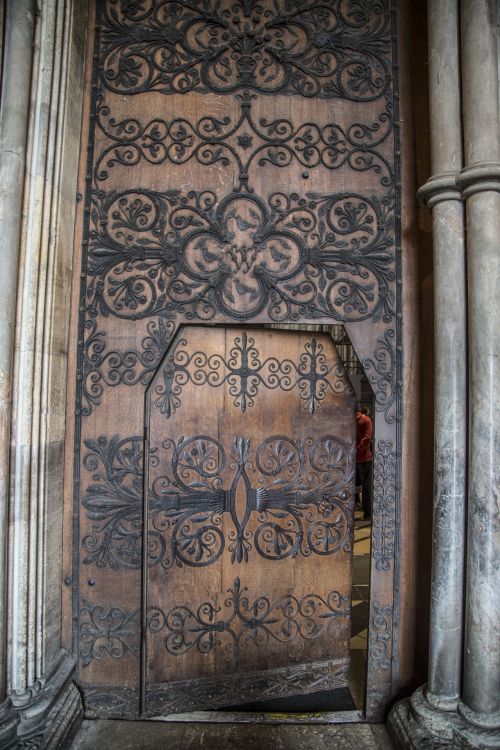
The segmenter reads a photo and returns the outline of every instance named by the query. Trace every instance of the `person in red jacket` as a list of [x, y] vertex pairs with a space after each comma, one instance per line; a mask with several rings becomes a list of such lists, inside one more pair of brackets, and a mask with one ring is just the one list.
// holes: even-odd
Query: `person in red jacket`
[[356, 414], [357, 425], [356, 446], [356, 487], [361, 487], [362, 497], [362, 506], [365, 520], [369, 520], [371, 516], [372, 474], [372, 457], [371, 444], [373, 432], [372, 421], [364, 409], [362, 412], [358, 407]]

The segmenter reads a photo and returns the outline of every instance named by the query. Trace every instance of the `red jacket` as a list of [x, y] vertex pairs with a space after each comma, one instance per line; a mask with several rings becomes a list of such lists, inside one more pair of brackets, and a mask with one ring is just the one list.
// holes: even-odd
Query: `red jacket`
[[371, 443], [373, 430], [372, 421], [368, 416], [360, 412], [356, 412], [357, 427], [356, 444], [356, 463], [362, 463], [367, 462], [372, 460]]

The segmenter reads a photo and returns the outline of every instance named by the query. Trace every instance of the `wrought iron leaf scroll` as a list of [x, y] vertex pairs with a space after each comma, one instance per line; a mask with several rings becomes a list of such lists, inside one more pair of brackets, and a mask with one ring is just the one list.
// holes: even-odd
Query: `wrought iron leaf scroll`
[[[196, 436], [176, 442], [166, 440], [163, 447], [172, 453], [172, 475], [157, 477], [149, 494], [148, 564], [203, 566], [215, 562], [225, 550], [226, 542], [221, 530], [221, 513], [230, 513], [235, 528], [228, 536], [228, 551], [233, 562], [246, 561], [253, 544], [258, 554], [271, 560], [310, 554], [329, 555], [351, 543], [347, 522], [352, 501], [349, 485], [349, 450], [336, 437], [327, 436], [305, 445], [286, 437], [272, 437], [263, 442], [256, 451], [255, 461], [260, 477], [257, 488], [252, 488], [247, 474], [250, 446], [240, 440], [233, 445], [231, 457], [237, 465], [230, 488], [224, 490], [221, 474], [227, 463], [225, 450], [215, 439], [208, 436]], [[84, 465], [92, 478], [82, 502], [92, 526], [82, 540], [85, 555], [83, 562], [116, 569], [141, 567], [143, 437], [103, 437], [84, 443], [89, 450], [84, 459]], [[241, 480], [247, 487], [248, 513], [242, 523], [235, 511], [236, 487]], [[259, 521], [255, 534], [247, 526], [253, 512]], [[159, 466], [158, 452], [154, 451], [149, 455], [150, 467]]]
[[188, 605], [177, 605], [165, 614], [160, 607], [149, 607], [147, 615], [147, 629], [154, 635], [162, 633], [164, 646], [170, 655], [181, 655], [194, 648], [202, 655], [210, 654], [215, 648], [221, 648], [232, 657], [234, 671], [239, 670], [241, 653], [250, 647], [263, 648], [271, 640], [288, 645], [299, 639], [312, 640], [324, 635], [336, 638], [348, 621], [350, 614], [349, 597], [343, 597], [338, 591], [332, 591], [325, 597], [312, 593], [298, 598], [289, 593], [274, 601], [263, 594], [251, 602], [245, 592], [247, 587], [242, 587], [238, 577], [224, 599], [224, 609], [216, 604], [206, 601], [193, 610]]
[[[172, 565], [202, 567], [212, 564], [219, 559], [227, 546], [232, 563], [248, 562], [252, 548], [260, 556], [272, 561], [303, 555], [332, 555], [339, 550], [350, 550], [351, 538], [349, 519], [352, 509], [352, 450], [336, 437], [327, 435], [315, 440], [309, 438], [305, 444], [285, 436], [271, 436], [261, 443], [253, 454], [250, 439], [235, 438], [231, 448], [229, 468], [225, 448], [214, 438], [203, 434], [174, 441], [166, 439], [161, 447], [172, 454], [169, 473], [154, 477], [149, 490], [149, 564], [168, 568]], [[239, 484], [244, 489], [247, 504], [242, 518], [235, 509]], [[223, 513], [229, 514], [234, 528], [225, 537], [221, 529]], [[164, 465], [156, 448], [150, 454], [155, 466]], [[252, 480], [248, 473], [255, 470], [258, 475]], [[223, 481], [229, 472], [230, 483]]]
[[322, 98], [339, 97], [353, 101], [370, 101], [382, 96], [390, 84], [390, 12], [387, 0], [353, 0], [349, 3], [339, 0], [317, 3], [310, 0], [243, 0], [225, 5], [218, 0], [202, 2], [171, 0], [109, 0], [100, 19], [103, 26], [102, 64], [101, 79], [105, 87], [120, 94], [159, 91], [168, 94], [194, 91], [229, 94], [246, 87], [263, 94], [283, 93]]
[[94, 193], [93, 224], [97, 228], [90, 233], [87, 309], [93, 318], [98, 314], [134, 320], [161, 314], [208, 321], [218, 316], [234, 320], [248, 320], [264, 312], [272, 322], [325, 318], [344, 322], [353, 322], [367, 319], [392, 321], [394, 309], [393, 196], [379, 198], [347, 193], [301, 197], [297, 194], [274, 193], [267, 202], [255, 194], [234, 194], [220, 199], [211, 191], [182, 194], [175, 190], [164, 192], [131, 189], [118, 193]]
[[181, 405], [182, 388], [188, 383], [198, 386], [220, 387], [227, 383], [235, 407], [241, 409], [242, 413], [253, 406], [260, 387], [287, 391], [298, 390], [306, 410], [312, 415], [320, 408], [327, 392], [353, 394], [344, 366], [340, 363], [328, 366], [323, 345], [313, 338], [307, 343], [297, 363], [289, 359], [281, 360], [272, 357], [262, 360], [253, 338], [244, 333], [235, 337], [228, 359], [219, 354], [209, 355], [202, 351], [190, 352], [182, 348], [187, 345], [187, 339], [181, 339], [161, 370], [163, 382], [154, 387], [154, 403], [168, 419]]
[[155, 166], [167, 162], [173, 165], [182, 165], [193, 159], [203, 166], [218, 165], [225, 167], [232, 165], [236, 167], [239, 183], [234, 190], [254, 192], [249, 182], [256, 169], [269, 165], [286, 169], [294, 160], [309, 169], [321, 166], [329, 170], [336, 170], [346, 165], [356, 172], [372, 172], [379, 176], [380, 184], [384, 187], [394, 186], [394, 175], [390, 163], [379, 148], [392, 134], [392, 112], [388, 103], [376, 120], [367, 124], [356, 122], [345, 128], [329, 119], [325, 126], [309, 121], [296, 126], [290, 119], [282, 117], [272, 120], [260, 117], [258, 121], [252, 116], [252, 101], [257, 97], [246, 90], [238, 96], [240, 116], [233, 122], [229, 116], [221, 117], [206, 115], [193, 122], [179, 116], [169, 121], [157, 117], [145, 123], [134, 117], [117, 120], [104, 100], [100, 104], [97, 121], [101, 130], [111, 142], [100, 154], [94, 169], [96, 183], [105, 183], [114, 167], [133, 167], [143, 160]]

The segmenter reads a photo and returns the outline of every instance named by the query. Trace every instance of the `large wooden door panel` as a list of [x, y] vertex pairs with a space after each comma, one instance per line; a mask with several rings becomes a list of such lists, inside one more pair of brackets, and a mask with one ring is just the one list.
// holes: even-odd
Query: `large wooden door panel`
[[331, 337], [256, 329], [182, 327], [149, 388], [147, 398], [147, 439], [148, 553], [145, 628], [147, 640], [145, 712], [168, 713], [240, 703], [261, 698], [342, 687], [348, 685], [355, 428], [353, 392]]
[[[394, 75], [396, 32], [394, 2], [361, 0], [101, 0], [92, 4], [85, 117], [76, 241], [73, 347], [77, 367], [70, 396], [67, 523], [72, 529], [71, 554], [65, 562], [65, 612], [89, 716], [139, 716], [140, 695], [149, 713], [234, 702], [240, 685], [240, 700], [346, 683], [350, 551], [337, 541], [350, 537], [349, 502], [336, 486], [338, 469], [323, 467], [319, 455], [349, 456], [351, 423], [342, 416], [349, 398], [343, 376], [329, 338], [256, 328], [265, 324], [344, 323], [372, 385], [375, 399], [373, 538], [367, 713], [380, 718], [392, 691], [394, 608], [396, 604], [401, 444], [401, 306], [398, 106]], [[300, 508], [310, 477], [320, 487], [325, 474], [333, 485], [305, 509]], [[184, 461], [202, 461], [215, 468], [197, 480]], [[330, 368], [326, 384], [320, 373], [322, 356]], [[268, 606], [273, 625], [257, 622]], [[339, 522], [329, 509], [332, 495], [339, 510]], [[147, 658], [141, 658], [143, 628], [147, 641]], [[282, 459], [289, 467], [273, 475]]]

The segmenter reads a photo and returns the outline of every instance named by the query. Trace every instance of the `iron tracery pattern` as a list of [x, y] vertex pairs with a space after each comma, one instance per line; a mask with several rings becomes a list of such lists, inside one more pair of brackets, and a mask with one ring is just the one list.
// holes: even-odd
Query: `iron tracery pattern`
[[326, 0], [320, 3], [309, 0], [242, 0], [226, 5], [217, 0], [208, 0], [202, 3], [185, 0], [109, 0], [101, 14], [102, 34], [101, 83], [111, 91], [122, 94], [157, 91], [168, 94], [195, 91], [231, 94], [244, 87], [265, 94], [287, 93], [310, 97], [330, 98], [337, 97], [357, 102], [374, 100], [383, 95], [391, 83], [391, 15], [388, 0]]
[[167, 162], [173, 165], [182, 165], [192, 159], [204, 166], [218, 164], [223, 167], [236, 166], [239, 181], [234, 190], [253, 192], [250, 182], [253, 170], [270, 165], [285, 169], [295, 160], [304, 167], [311, 168], [321, 166], [334, 171], [346, 165], [356, 172], [374, 171], [383, 187], [391, 187], [394, 183], [393, 167], [379, 148], [391, 135], [394, 128], [390, 102], [373, 123], [355, 122], [346, 128], [330, 121], [322, 127], [313, 121], [296, 125], [286, 118], [268, 120], [262, 117], [256, 120], [252, 114], [252, 100], [257, 97], [246, 90], [238, 97], [240, 114], [234, 123], [229, 116], [219, 117], [205, 114], [194, 123], [180, 116], [168, 121], [158, 117], [144, 123], [132, 117], [116, 121], [104, 99], [98, 111], [98, 123], [101, 130], [111, 142], [101, 152], [95, 164], [94, 172], [96, 183], [106, 182], [115, 166], [133, 167], [143, 160], [155, 166]]
[[304, 198], [296, 194], [275, 193], [266, 201], [257, 195], [237, 194], [218, 199], [212, 191], [194, 192], [184, 195], [174, 190], [161, 193], [148, 190], [131, 189], [118, 193], [94, 193], [93, 223], [96, 228], [90, 234], [87, 309], [93, 318], [98, 314], [134, 320], [162, 314], [206, 321], [222, 316], [234, 320], [248, 320], [264, 312], [274, 322], [325, 317], [342, 322], [382, 319], [391, 322], [394, 311], [394, 258], [390, 249], [394, 241], [393, 195], [377, 198], [347, 192], [325, 196], [310, 193]]
[[381, 441], [377, 443], [374, 456], [373, 473], [373, 518], [372, 553], [376, 568], [380, 570], [390, 570], [394, 556], [395, 529], [394, 516], [395, 494], [396, 458], [392, 441]]
[[108, 607], [83, 599], [80, 610], [80, 654], [83, 667], [88, 666], [92, 661], [106, 658], [119, 659], [130, 653], [135, 656], [139, 655], [140, 643], [140, 609], [128, 612], [119, 607], [114, 606]]
[[274, 601], [264, 594], [251, 601], [245, 593], [247, 587], [242, 587], [240, 579], [236, 578], [231, 589], [227, 591], [223, 607], [208, 601], [201, 604], [195, 609], [180, 604], [166, 613], [159, 607], [149, 607], [147, 614], [147, 630], [154, 635], [162, 633], [164, 646], [168, 653], [175, 656], [183, 654], [194, 648], [202, 655], [210, 654], [215, 648], [223, 648], [226, 653], [231, 654], [233, 671], [239, 670], [241, 652], [246, 651], [251, 647], [262, 648], [271, 640], [287, 645], [299, 639], [312, 640], [326, 634], [335, 639], [348, 624], [350, 615], [349, 597], [343, 597], [338, 591], [332, 591], [325, 597], [312, 593], [298, 598], [289, 593]]
[[[166, 438], [161, 447], [172, 454], [169, 473], [150, 478], [148, 515], [150, 520], [148, 539], [149, 564], [169, 568], [173, 565], [200, 567], [211, 565], [221, 557], [226, 547], [233, 563], [248, 562], [252, 548], [260, 556], [272, 561], [303, 555], [332, 555], [339, 550], [350, 550], [352, 534], [349, 521], [352, 509], [352, 450], [336, 437], [329, 435], [302, 443], [285, 436], [272, 436], [263, 441], [253, 453], [250, 439], [235, 438], [230, 450], [230, 465], [224, 448], [216, 438], [205, 435], [198, 435], [173, 441]], [[244, 488], [247, 503], [241, 518], [237, 511], [237, 491], [240, 483]], [[233, 526], [225, 538], [220, 527], [223, 513], [230, 514]], [[158, 448], [153, 448], [149, 455], [155, 467], [161, 465]], [[224, 472], [231, 475], [230, 481], [224, 482]], [[257, 526], [253, 529], [250, 520], [256, 520]], [[252, 480], [248, 472], [258, 473]]]
[[95, 407], [100, 405], [104, 387], [114, 387], [120, 385], [132, 386], [139, 384], [146, 386], [150, 383], [175, 330], [174, 322], [161, 317], [148, 321], [146, 328], [147, 335], [142, 338], [140, 351], [119, 351], [106, 349], [106, 330], [98, 330], [96, 316], [92, 316], [85, 322], [85, 335], [81, 370], [82, 392], [81, 416], [89, 416]]
[[83, 465], [91, 475], [92, 479], [82, 500], [82, 504], [92, 525], [90, 532], [83, 536], [82, 547], [86, 554], [83, 560], [83, 564], [94, 564], [100, 568], [108, 566], [113, 569], [140, 568], [142, 557], [143, 461], [143, 436], [128, 437], [121, 439], [116, 435], [110, 438], [101, 435], [97, 440], [86, 440], [85, 444], [88, 450], [84, 457]]
[[327, 392], [353, 394], [344, 366], [340, 363], [328, 366], [323, 345], [314, 338], [307, 342], [297, 363], [289, 359], [280, 360], [272, 356], [262, 360], [253, 338], [242, 332], [240, 336], [236, 336], [227, 359], [220, 354], [208, 354], [202, 351], [190, 352], [182, 347], [187, 345], [187, 339], [181, 339], [163, 366], [161, 372], [163, 382], [155, 386], [153, 403], [168, 419], [181, 405], [182, 388], [188, 383], [198, 386], [208, 385], [215, 388], [228, 384], [229, 395], [233, 398], [233, 405], [244, 413], [253, 406], [260, 388], [275, 389], [290, 391], [297, 389], [307, 411], [312, 415], [320, 408]]
[[[160, 357], [155, 359], [156, 365], [150, 367], [152, 361], [142, 361], [143, 354], [137, 341], [136, 351], [128, 352], [115, 351], [117, 345], [112, 345], [109, 351], [106, 350], [106, 321], [102, 318], [116, 314], [111, 310], [107, 310], [105, 304], [101, 311], [95, 303], [99, 296], [91, 295], [87, 296], [87, 290], [84, 283], [82, 289], [81, 307], [82, 311], [80, 322], [80, 335], [82, 352], [88, 347], [89, 356], [82, 355], [83, 368], [79, 373], [79, 378], [82, 382], [78, 387], [76, 404], [77, 412], [77, 425], [75, 443], [75, 501], [77, 509], [79, 501], [79, 488], [78, 490], [80, 437], [82, 435], [81, 428], [80, 416], [84, 416], [87, 408], [90, 410], [99, 404], [102, 391], [102, 387], [115, 385], [120, 383], [133, 385], [134, 379], [138, 378], [136, 385], [142, 391], [142, 387], [148, 383], [153, 371], [157, 366], [165, 349], [168, 337], [163, 340], [160, 346], [161, 352]], [[92, 147], [94, 140], [100, 104], [100, 97], [106, 88], [109, 92], [114, 86], [112, 81], [109, 86], [105, 79], [106, 73], [106, 68], [109, 64], [110, 56], [115, 55], [111, 65], [117, 64], [122, 65], [118, 58], [122, 58], [125, 84], [120, 93], [132, 93], [139, 79], [134, 79], [134, 65], [139, 63], [139, 67], [145, 63], [146, 67], [149, 63], [147, 59], [153, 49], [158, 49], [158, 39], [154, 39], [152, 33], [150, 39], [145, 41], [146, 33], [142, 33], [143, 38], [136, 45], [134, 40], [130, 41], [134, 55], [139, 52], [143, 57], [142, 61], [137, 59], [133, 63], [127, 52], [125, 39], [120, 28], [120, 14], [124, 8], [129, 15], [128, 19], [123, 23], [128, 34], [133, 27], [141, 27], [145, 19], [144, 28], [155, 31], [150, 21], [153, 17], [149, 12], [148, 8], [164, 4], [162, 0], [142, 2], [127, 3], [120, 0], [106, 0], [106, 11], [98, 11], [98, 22], [104, 21], [104, 32], [108, 35], [103, 46], [96, 45], [96, 51], [94, 67], [94, 75], [93, 112], [91, 116], [95, 124], [91, 124], [87, 184], [87, 195], [85, 199], [85, 212], [90, 215], [92, 207], [91, 191], [93, 187], [99, 186], [99, 181], [92, 183], [96, 176], [94, 168], [96, 161], [99, 157], [99, 152], [92, 153]], [[387, 309], [384, 315], [384, 320], [390, 328], [389, 338], [384, 335], [385, 343], [375, 347], [376, 351], [366, 360], [367, 367], [372, 367], [373, 383], [377, 396], [379, 385], [382, 391], [377, 399], [377, 410], [381, 412], [388, 428], [384, 430], [384, 435], [390, 434], [394, 442], [395, 455], [400, 456], [400, 448], [401, 392], [396, 382], [400, 379], [401, 365], [401, 321], [395, 318], [395, 310], [401, 310], [401, 300], [400, 287], [395, 294], [389, 286], [391, 298]], [[371, 13], [373, 8], [374, 16], [378, 16], [380, 7], [384, 20], [384, 30], [380, 29], [386, 49], [387, 64], [386, 73], [388, 83], [380, 88], [380, 96], [394, 103], [394, 112], [390, 107], [387, 111], [393, 118], [391, 127], [397, 128], [398, 122], [397, 102], [391, 89], [391, 80], [394, 74], [390, 67], [395, 60], [396, 48], [396, 28], [394, 18], [392, 22], [392, 31], [393, 37], [392, 45], [389, 38], [390, 30], [390, 24], [386, 17], [389, 13], [389, 3], [380, 3], [358, 2], [356, 0], [341, 3], [353, 18], [357, 15], [357, 22], [363, 24], [363, 13]], [[391, 243], [387, 245], [387, 255], [391, 256], [394, 272], [400, 274], [398, 267], [397, 253], [400, 252], [399, 240], [399, 160], [397, 130], [394, 129], [394, 153], [389, 143], [388, 150], [388, 159], [394, 174], [394, 192], [390, 188], [391, 196], [387, 195], [386, 200], [392, 203], [389, 211], [395, 217], [395, 237]], [[183, 310], [181, 305], [175, 309], [171, 319], [170, 311], [163, 308], [161, 304], [158, 306], [159, 312], [154, 321], [169, 326], [183, 320], [196, 319], [198, 314], [188, 305]], [[167, 81], [166, 88], [162, 88], [164, 82], [160, 80], [162, 74], [154, 61], [151, 68], [152, 74], [150, 78], [139, 81], [140, 90], [147, 90], [166, 91], [171, 84]], [[196, 707], [196, 703], [200, 698], [200, 693], [191, 685], [185, 688], [184, 692], [180, 689], [174, 700], [175, 707], [180, 706]], [[388, 640], [379, 640], [378, 644], [386, 643], [386, 659], [380, 659], [380, 653], [375, 648], [371, 654], [374, 670], [387, 668], [387, 661], [390, 657], [391, 639], [391, 634]], [[287, 322], [293, 319], [303, 322], [308, 319], [309, 309], [303, 307], [291, 305], [288, 311], [279, 319]], [[238, 145], [244, 151], [253, 147], [250, 129], [244, 129], [243, 133], [238, 133], [234, 136], [239, 138]], [[395, 458], [396, 465], [394, 481], [394, 510], [397, 519], [397, 510], [399, 502], [399, 491], [396, 486], [400, 463], [400, 458]], [[118, 26], [116, 28], [116, 35], [113, 40], [113, 29], [107, 25], [105, 15], [111, 13], [111, 18], [117, 9]], [[384, 594], [384, 602], [388, 602], [388, 606], [382, 608], [384, 614], [382, 618], [387, 624], [392, 616], [392, 599], [387, 600]], [[237, 689], [234, 683], [230, 687], [226, 684], [221, 693], [221, 706], [226, 698]], [[164, 688], [157, 686], [156, 693], [158, 697], [157, 706], [165, 702], [168, 698]], [[75, 538], [75, 572], [77, 572], [79, 562], [78, 551], [80, 540], [76, 531]], [[96, 277], [93, 271], [90, 278], [91, 283], [101, 284], [101, 292], [106, 274]], [[86, 247], [90, 246], [96, 237], [89, 237], [92, 227], [85, 229], [85, 243]], [[129, 309], [125, 304], [125, 310], [127, 314], [122, 316], [128, 320], [134, 319], [133, 303]], [[106, 701], [106, 697], [113, 694], [113, 688], [105, 687], [101, 696], [101, 701]], [[295, 82], [290, 78], [288, 88], [281, 90], [291, 94], [295, 92]], [[74, 609], [74, 633], [78, 628], [78, 623], [75, 616], [79, 611], [79, 600], [76, 596], [77, 605]], [[384, 635], [384, 627], [382, 622], [372, 622], [372, 627], [380, 629], [380, 634]], [[240, 92], [246, 88], [256, 91], [251, 82], [247, 84], [242, 79]], [[96, 203], [107, 197], [105, 193], [98, 190], [95, 194]], [[147, 145], [150, 131], [146, 131], [144, 151], [152, 155]], [[251, 10], [254, 3], [243, 0], [241, 4], [245, 8]], [[359, 44], [355, 38], [356, 34], [363, 33], [360, 26], [351, 38], [354, 45]], [[321, 6], [327, 5], [330, 9], [339, 3], [335, 2], [320, 2]], [[222, 312], [221, 319], [234, 319], [235, 316]], [[339, 93], [340, 98], [351, 99], [349, 92]], [[126, 68], [130, 66], [130, 80], [126, 81]], [[379, 312], [383, 308], [379, 307], [373, 320], [380, 320]], [[200, 83], [194, 90], [202, 91], [204, 84]], [[141, 263], [140, 251], [137, 247], [137, 262]], [[397, 622], [397, 607], [396, 605], [394, 625], [395, 631]], [[332, 93], [320, 93], [319, 96], [336, 96]], [[280, 674], [276, 679], [277, 684], [281, 684], [282, 677]], [[343, 56], [350, 55], [350, 50], [340, 52]], [[321, 85], [327, 81], [320, 76], [318, 80]], [[120, 269], [123, 280], [128, 273]], [[140, 305], [138, 318], [143, 317], [147, 319], [150, 315], [141, 316]], [[301, 3], [301, 9], [313, 3]], [[202, 61], [200, 60], [194, 65], [200, 68]], [[82, 270], [86, 272], [86, 260], [84, 256], [84, 266]], [[95, 226], [97, 234], [101, 231], [101, 227]], [[397, 542], [397, 527], [393, 531]], [[173, 83], [172, 92], [180, 79]], [[206, 685], [200, 686], [200, 690], [207, 690]], [[361, 197], [370, 201], [371, 195]], [[192, 1], [181, 5], [195, 5]], [[188, 90], [190, 83], [186, 89], [182, 83], [182, 91]], [[302, 678], [301, 674], [297, 676], [298, 684]], [[122, 708], [117, 708], [118, 715], [121, 715]], [[394, 80], [394, 89], [397, 89], [397, 80]], [[360, 119], [362, 120], [364, 116], [360, 108]], [[245, 684], [245, 690], [250, 690], [249, 684]], [[154, 148], [154, 135], [150, 139]], [[389, 401], [384, 403], [386, 393]], [[243, 16], [243, 21], [246, 22], [248, 16]], [[273, 294], [273, 288], [269, 286], [269, 291]], [[292, 318], [292, 312], [296, 312], [296, 317]], [[82, 379], [82, 372], [86, 372], [86, 376]], [[330, 311], [325, 314], [330, 319]], [[101, 32], [97, 31], [97, 40]], [[389, 684], [384, 675], [385, 684]], [[176, 321], [173, 315], [179, 316]], [[377, 512], [375, 508], [375, 524]], [[390, 406], [386, 411], [387, 402]], [[147, 128], [147, 122], [142, 126]], [[383, 696], [381, 691], [377, 696]], [[366, 95], [366, 102], [370, 97]], [[138, 136], [138, 143], [142, 136]], [[349, 183], [351, 190], [353, 183]], [[104, 523], [102, 529], [107, 528]], [[106, 55], [107, 61], [103, 63]], [[391, 474], [389, 482], [393, 479]], [[167, 691], [169, 696], [173, 693]], [[145, 16], [141, 18], [143, 11]], [[135, 296], [131, 293], [131, 299]], [[378, 697], [379, 703], [382, 698]], [[118, 540], [119, 536], [113, 538]], [[388, 514], [387, 519], [391, 520]], [[160, 48], [162, 43], [160, 39]]]
[[[247, 474], [250, 445], [241, 439], [233, 444], [231, 454], [236, 469], [231, 487], [224, 489], [221, 474], [227, 462], [225, 450], [215, 439], [208, 436], [194, 436], [174, 443], [166, 439], [163, 447], [172, 453], [172, 475], [157, 477], [149, 493], [148, 565], [160, 564], [165, 568], [175, 565], [205, 566], [218, 560], [227, 545], [221, 530], [222, 513], [230, 513], [235, 527], [228, 537], [228, 551], [233, 562], [247, 561], [253, 543], [258, 554], [272, 560], [303, 554], [333, 554], [337, 549], [349, 547], [348, 521], [351, 503], [348, 449], [334, 437], [325, 437], [306, 446], [285, 437], [269, 438], [257, 449], [256, 460], [260, 475], [257, 488], [252, 488]], [[101, 436], [96, 440], [87, 440], [84, 464], [92, 479], [81, 502], [92, 527], [82, 538], [83, 563], [116, 569], [140, 569], [142, 556], [143, 470], [143, 436], [122, 438]], [[247, 514], [241, 522], [234, 508], [238, 481], [243, 481], [247, 489]], [[247, 528], [252, 512], [258, 517], [259, 525], [254, 534]], [[149, 455], [150, 467], [159, 466], [158, 451], [154, 450]]]

